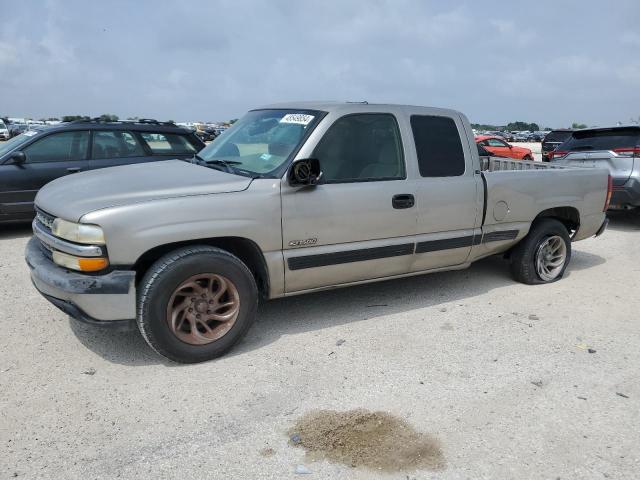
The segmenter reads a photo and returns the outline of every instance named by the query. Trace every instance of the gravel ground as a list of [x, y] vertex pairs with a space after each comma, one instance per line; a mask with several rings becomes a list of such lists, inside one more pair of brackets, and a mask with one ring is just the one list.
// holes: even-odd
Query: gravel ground
[[[29, 232], [27, 227], [0, 227], [0, 300], [2, 332], [0, 354], [0, 477], [68, 479], [159, 478], [287, 479], [300, 477], [342, 479], [398, 478], [485, 479], [637, 479], [640, 471], [640, 325], [637, 318], [640, 307], [640, 217], [616, 215], [604, 236], [577, 243], [569, 270], [562, 282], [534, 288], [512, 282], [502, 259], [485, 259], [465, 271], [442, 273], [274, 301], [261, 307], [260, 319], [240, 346], [221, 360], [187, 367], [166, 362], [151, 351], [138, 334], [101, 331], [71, 321], [32, 289], [22, 254]], [[301, 448], [290, 445], [286, 432], [304, 415], [317, 409], [385, 411], [438, 441], [446, 466], [438, 471], [378, 472], [307, 458]]]

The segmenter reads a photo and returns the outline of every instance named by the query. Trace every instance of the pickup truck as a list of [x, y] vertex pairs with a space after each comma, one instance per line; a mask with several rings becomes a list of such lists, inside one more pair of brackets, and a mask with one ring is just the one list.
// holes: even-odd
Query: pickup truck
[[222, 355], [241, 339], [256, 317], [259, 298], [268, 299], [398, 277], [465, 268], [478, 259], [499, 253], [508, 256], [513, 278], [527, 284], [543, 284], [560, 280], [571, 258], [571, 242], [601, 234], [607, 224], [605, 213], [612, 186], [606, 169], [551, 168], [550, 164], [480, 157], [467, 117], [453, 110], [411, 106], [340, 103], [295, 103], [254, 109], [192, 159], [113, 167], [55, 180], [40, 190], [35, 201], [37, 213], [25, 255], [34, 285], [49, 301], [76, 319], [95, 325], [138, 329], [154, 351], [180, 363], [200, 362]]

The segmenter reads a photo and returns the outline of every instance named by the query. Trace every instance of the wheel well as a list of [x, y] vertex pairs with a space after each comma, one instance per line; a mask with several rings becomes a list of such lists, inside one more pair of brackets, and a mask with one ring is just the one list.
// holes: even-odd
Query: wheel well
[[226, 251], [238, 257], [249, 269], [252, 273], [256, 281], [260, 294], [266, 299], [269, 294], [269, 275], [265, 260], [260, 249], [256, 243], [251, 240], [240, 237], [219, 237], [215, 238], [200, 239], [171, 243], [155, 247], [144, 253], [136, 262], [133, 267], [136, 272], [136, 281], [139, 281], [151, 265], [162, 256], [178, 248], [191, 245], [207, 245], [216, 247]]
[[553, 218], [561, 222], [567, 229], [570, 235], [577, 231], [580, 225], [580, 219], [578, 210], [573, 207], [555, 207], [543, 211], [538, 214], [534, 220], [535, 221], [541, 218]]

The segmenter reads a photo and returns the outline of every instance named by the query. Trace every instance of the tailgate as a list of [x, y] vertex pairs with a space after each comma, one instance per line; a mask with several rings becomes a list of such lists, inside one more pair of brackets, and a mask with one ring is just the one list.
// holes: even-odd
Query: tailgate
[[619, 186], [624, 184], [629, 178], [633, 170], [634, 164], [634, 157], [619, 155], [612, 151], [608, 150], [600, 151], [578, 151], [570, 152], [565, 156], [554, 162], [554, 164], [565, 165], [575, 167], [607, 168], [610, 172], [613, 181], [613, 185]]

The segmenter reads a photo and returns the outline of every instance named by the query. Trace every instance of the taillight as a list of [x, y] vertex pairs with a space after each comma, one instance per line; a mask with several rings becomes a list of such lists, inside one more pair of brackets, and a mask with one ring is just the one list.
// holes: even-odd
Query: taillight
[[611, 198], [613, 189], [612, 176], [608, 174], [608, 180], [607, 191], [606, 200], [604, 205], [603, 212], [607, 211], [610, 205]]
[[552, 151], [548, 153], [550, 159], [552, 159], [556, 157], [561, 157], [566, 155], [570, 152], [566, 151]]
[[637, 146], [633, 148], [622, 148], [614, 149], [613, 151], [620, 156], [635, 157], [640, 157], [640, 146]]

